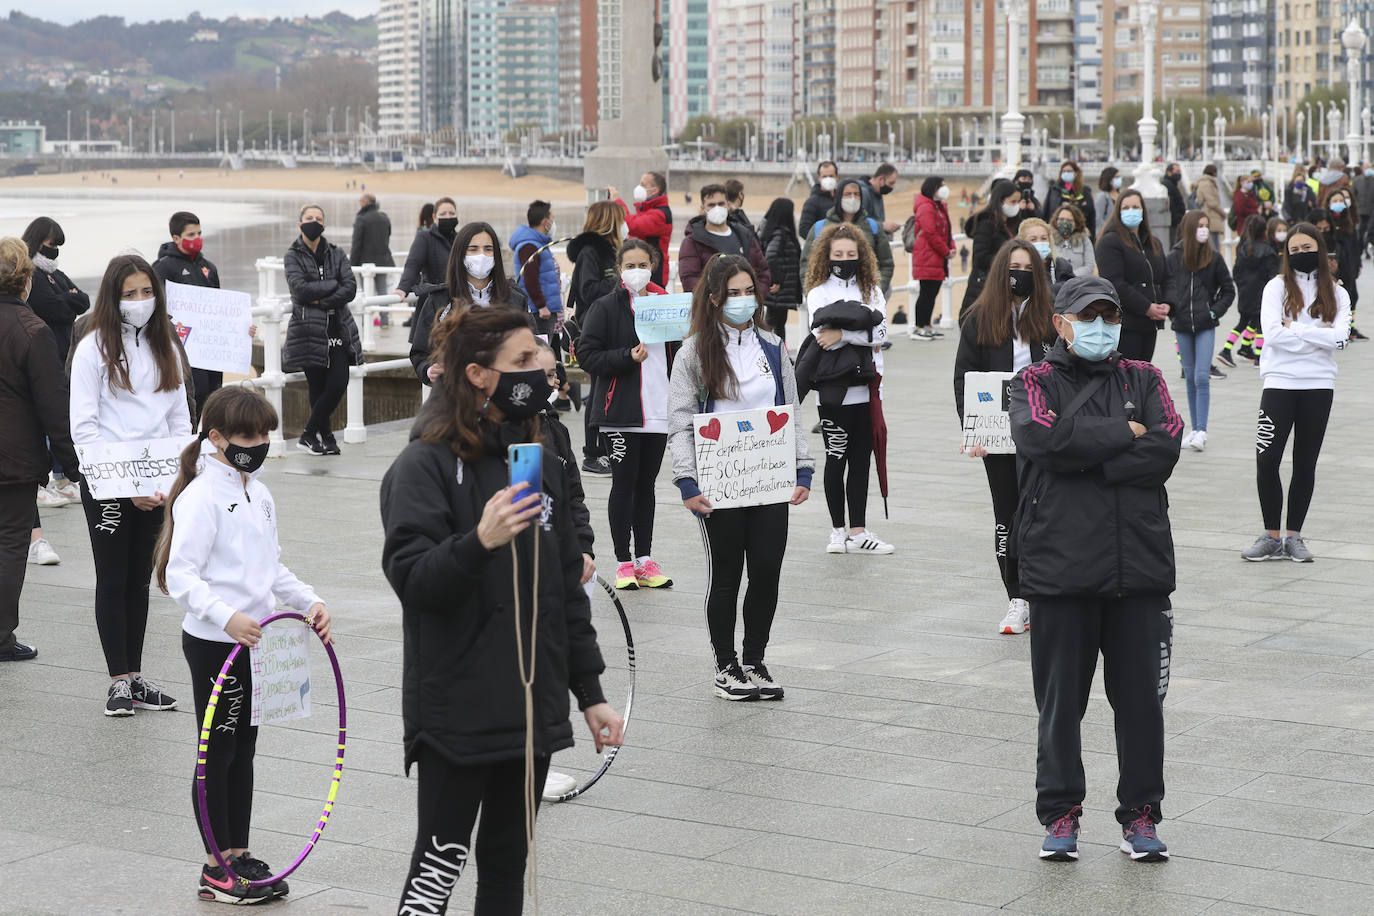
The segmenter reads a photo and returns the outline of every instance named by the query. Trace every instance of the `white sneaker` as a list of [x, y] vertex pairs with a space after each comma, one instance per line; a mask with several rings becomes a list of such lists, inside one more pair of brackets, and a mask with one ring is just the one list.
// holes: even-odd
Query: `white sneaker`
[[59, 556], [46, 539], [41, 538], [31, 543], [28, 554], [28, 563], [32, 565], [48, 566], [59, 565], [61, 561]]
[[1193, 439], [1196, 435], [1196, 431], [1191, 431], [1184, 435], [1181, 441], [1181, 448], [1188, 448], [1192, 446]]
[[848, 538], [846, 529], [842, 528], [834, 528], [831, 533], [829, 542], [826, 548], [826, 553], [837, 554], [842, 554], [846, 552], [846, 542]]
[[564, 795], [576, 789], [578, 785], [577, 780], [570, 775], [549, 770], [542, 791], [543, 800], [552, 802], [557, 801]]
[[999, 633], [1006, 635], [1014, 635], [1026, 632], [1029, 628], [1029, 604], [1024, 599], [1014, 598], [1009, 601], [1007, 613], [999, 627]]
[[850, 536], [845, 543], [845, 553], [852, 553], [886, 555], [894, 553], [894, 546], [885, 542], [870, 530], [866, 530], [858, 535]]
[[65, 497], [73, 503], [79, 502], [81, 498], [78, 485], [65, 478], [54, 478], [48, 489]]
[[1204, 430], [1194, 432], [1185, 444], [1196, 451], [1201, 452], [1205, 451], [1207, 440], [1207, 432]]
[[73, 501], [64, 495], [47, 487], [39, 487], [37, 491], [36, 504], [39, 509], [52, 509], [67, 506]]

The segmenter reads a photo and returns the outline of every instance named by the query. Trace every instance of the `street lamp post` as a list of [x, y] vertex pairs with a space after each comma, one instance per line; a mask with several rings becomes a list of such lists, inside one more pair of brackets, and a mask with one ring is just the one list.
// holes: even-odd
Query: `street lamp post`
[[1141, 31], [1144, 42], [1144, 74], [1142, 118], [1137, 122], [1141, 148], [1141, 160], [1135, 174], [1134, 188], [1140, 191], [1144, 198], [1161, 198], [1167, 195], [1158, 177], [1154, 162], [1158, 123], [1152, 114], [1154, 82], [1155, 33], [1160, 0], [1140, 0], [1138, 7]]
[[[1328, 159], [1339, 157], [1340, 153], [1340, 143], [1342, 114], [1340, 105], [1334, 102], [1329, 107], [1326, 115], [1328, 124], [1327, 134], [1329, 145]], [[1347, 165], [1353, 164], [1348, 162]]]
[[1004, 148], [1002, 173], [1007, 177], [1011, 177], [1020, 166], [1022, 156], [1021, 145], [1026, 119], [1018, 112], [1020, 81], [1019, 77], [1020, 27], [1028, 12], [1028, 0], [1008, 0], [1006, 7], [1007, 23], [1005, 42], [1007, 54], [1007, 109], [1001, 120]]
[[1352, 18], [1349, 24], [1341, 34], [1341, 41], [1347, 55], [1347, 78], [1350, 96], [1347, 140], [1348, 154], [1348, 163], [1352, 165], [1363, 160], [1362, 147], [1360, 114], [1362, 109], [1360, 98], [1360, 75], [1361, 53], [1366, 43], [1367, 35], [1356, 19]]
[[1270, 116], [1267, 110], [1261, 113], [1262, 131], [1262, 150], [1261, 155], [1263, 159], [1267, 161], [1270, 157]]

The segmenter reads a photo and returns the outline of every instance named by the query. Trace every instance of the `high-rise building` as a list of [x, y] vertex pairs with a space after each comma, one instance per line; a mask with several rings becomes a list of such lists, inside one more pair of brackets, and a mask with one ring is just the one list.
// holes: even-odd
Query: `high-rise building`
[[429, 132], [465, 128], [467, 121], [466, 84], [464, 69], [465, 11], [463, 0], [420, 0], [420, 77], [422, 130]]
[[1072, 75], [1074, 113], [1080, 127], [1093, 128], [1104, 120], [1102, 77], [1103, 51], [1102, 0], [1075, 0], [1074, 19], [1074, 61]]
[[712, 28], [714, 40], [710, 42], [710, 70], [719, 80], [713, 91], [716, 113], [723, 117], [744, 117], [759, 125], [763, 131], [780, 131], [800, 116], [800, 0], [717, 0]]
[[[1206, 54], [1207, 4], [1201, 0], [1182, 2], [1167, 0], [1160, 5], [1155, 32], [1155, 95], [1159, 102], [1174, 96], [1197, 96], [1205, 93], [1207, 71]], [[1139, 102], [1144, 86], [1144, 46], [1138, 3], [1103, 0], [1103, 59], [1102, 76], [1104, 109], [1123, 101]]]
[[[1344, 83], [1344, 70], [1340, 65], [1346, 55], [1339, 36], [1345, 24], [1341, 18], [1341, 4], [1327, 0], [1297, 0], [1278, 4], [1275, 20], [1275, 93], [1274, 104], [1289, 116], [1295, 116], [1301, 99], [1316, 89]], [[1321, 133], [1323, 125], [1311, 125], [1314, 135]]]
[[713, 77], [711, 57], [713, 43], [720, 38], [718, 8], [724, 0], [660, 0], [659, 17], [663, 38], [661, 47], [663, 107], [668, 133], [676, 137], [689, 119], [696, 115], [718, 113], [714, 93], [724, 88], [721, 79]]
[[421, 105], [421, 81], [420, 0], [381, 0], [377, 19], [378, 39], [378, 131], [385, 134], [419, 132], [422, 128]]
[[1244, 101], [1247, 113], [1255, 113], [1270, 102], [1274, 86], [1274, 46], [1271, 28], [1275, 18], [1275, 0], [1244, 0], [1240, 2], [1215, 0], [1208, 4], [1207, 38], [1208, 94], [1238, 97]]
[[802, 0], [802, 60], [803, 116], [810, 118], [832, 118], [836, 117], [837, 0]]
[[[559, 128], [560, 61], [563, 52], [560, 36], [558, 0], [514, 0], [496, 14], [498, 106], [507, 128], [537, 126], [547, 133], [556, 133]], [[574, 53], [577, 45], [570, 45], [568, 54]]]

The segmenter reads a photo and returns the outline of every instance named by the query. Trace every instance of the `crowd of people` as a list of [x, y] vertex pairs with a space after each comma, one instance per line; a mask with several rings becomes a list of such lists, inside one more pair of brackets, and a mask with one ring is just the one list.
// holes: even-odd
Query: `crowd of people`
[[[517, 913], [535, 809], [552, 753], [570, 745], [569, 691], [599, 748], [619, 743], [624, 722], [606, 701], [586, 589], [598, 566], [583, 475], [610, 477], [607, 515], [616, 590], [672, 588], [671, 572], [653, 556], [658, 483], [666, 456], [684, 508], [699, 520], [707, 573], [705, 612], [715, 695], [729, 701], [782, 700], [786, 690], [766, 664], [792, 508], [808, 500], [816, 468], [800, 409], [814, 390], [831, 554], [881, 556], [898, 551], [867, 524], [872, 468], [886, 497], [883, 390], [895, 250], [911, 256], [910, 340], [938, 341], [933, 311], [957, 249], [947, 183], [926, 175], [906, 224], [890, 219], [883, 202], [901, 178], [890, 163], [857, 178], [824, 161], [799, 215], [791, 198], [775, 198], [755, 226], [739, 180], [704, 185], [676, 247], [667, 176], [646, 171], [626, 204], [615, 190], [589, 206], [565, 253], [572, 266], [565, 298], [552, 205], [536, 200], [507, 240], [488, 222], [461, 222], [452, 197], [426, 206], [394, 292], [415, 303], [409, 354], [419, 382], [433, 389], [381, 488], [385, 573], [403, 609], [405, 764], [419, 763], [420, 822], [400, 912], [443, 912], [477, 829], [478, 914]], [[1164, 488], [1183, 449], [1206, 451], [1211, 383], [1243, 361], [1258, 363], [1263, 382], [1256, 432], [1260, 534], [1243, 559], [1313, 561], [1302, 532], [1332, 401], [1338, 351], [1361, 336], [1352, 325], [1374, 194], [1374, 166], [1352, 181], [1339, 161], [1297, 173], [1280, 195], [1257, 174], [1240, 175], [1227, 208], [1214, 164], [1186, 191], [1177, 163], [1165, 168], [1169, 225], [1151, 226], [1149, 200], [1108, 166], [1093, 189], [1077, 162], [1060, 162], [1041, 204], [1031, 170], [992, 181], [960, 228], [973, 248], [952, 371], [956, 411], [962, 425], [967, 372], [1006, 372], [1014, 455], [964, 448], [984, 466], [993, 508], [994, 555], [1008, 602], [999, 633], [1031, 633], [1031, 666], [1040, 718], [1037, 812], [1046, 829], [1042, 858], [1073, 859], [1084, 790], [1078, 732], [1097, 655], [1104, 655], [1119, 728], [1122, 851], [1151, 862], [1169, 854], [1158, 837], [1174, 560]], [[25, 565], [59, 562], [42, 532], [39, 509], [81, 501], [96, 567], [94, 611], [109, 677], [104, 714], [118, 718], [179, 703], [141, 671], [152, 579], [185, 609], [183, 645], [200, 716], [227, 645], [253, 645], [277, 601], [303, 612], [326, 640], [333, 637], [325, 603], [278, 560], [273, 500], [257, 477], [280, 419], [260, 395], [191, 365], [167, 314], [166, 282], [219, 286], [194, 213], [177, 211], [155, 263], [128, 253], [111, 259], [93, 301], [56, 267], [64, 232], [46, 216], [0, 244], [0, 362], [14, 382], [0, 389], [5, 461], [0, 483], [0, 660], [36, 657], [15, 635]], [[339, 455], [330, 420], [363, 353], [354, 312], [360, 262], [389, 266], [391, 221], [365, 192], [347, 250], [327, 239], [324, 207], [304, 204], [284, 264], [292, 305], [282, 363], [305, 372], [310, 406], [296, 447], [313, 456]], [[789, 497], [776, 503], [718, 509], [701, 487], [694, 416], [787, 407], [796, 442]], [[288, 891], [233, 882], [210, 854], [212, 838], [250, 881], [273, 873], [247, 850], [256, 728], [235, 722], [217, 746], [207, 785], [212, 830], [198, 891], [204, 899], [253, 904]], [[191, 436], [170, 493], [97, 500], [82, 476], [76, 446]], [[640, 341], [635, 312], [676, 282], [692, 298], [684, 340]], [[1153, 359], [1164, 322], [1171, 323], [1186, 396], [1186, 423]], [[509, 482], [508, 448], [543, 442], [542, 486]], [[576, 456], [563, 416], [582, 410], [584, 450]], [[1286, 514], [1279, 461], [1294, 439]], [[1230, 266], [1219, 240], [1230, 230], [1240, 235]], [[1237, 316], [1218, 352], [1215, 336], [1234, 306]], [[800, 344], [785, 343], [789, 320], [799, 323]]]

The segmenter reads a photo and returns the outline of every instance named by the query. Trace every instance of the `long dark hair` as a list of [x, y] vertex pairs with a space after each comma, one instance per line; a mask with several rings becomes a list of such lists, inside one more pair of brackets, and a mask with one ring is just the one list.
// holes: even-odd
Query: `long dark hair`
[[[433, 340], [434, 361], [445, 369], [434, 386], [442, 399], [422, 422], [422, 439], [431, 443], [445, 442], [464, 462], [475, 462], [486, 453], [483, 429], [492, 427], [492, 421], [482, 413], [487, 396], [467, 379], [466, 367], [473, 363], [490, 368], [508, 336], [521, 330], [532, 330], [524, 313], [504, 308], [475, 308], [462, 311], [440, 323]], [[524, 423], [526, 442], [542, 442], [541, 422], [537, 415]]]
[[1115, 166], [1106, 166], [1100, 174], [1098, 185], [1100, 191], [1109, 192], [1113, 190], [1112, 181], [1120, 172]]
[[944, 184], [944, 179], [940, 176], [932, 175], [926, 177], [923, 181], [919, 193], [923, 196], [936, 201], [936, 195], [940, 186]]
[[[998, 347], [1013, 339], [1014, 331], [1023, 342], [1046, 341], [1052, 337], [1052, 300], [1045, 263], [1033, 245], [1017, 237], [1001, 247], [992, 262], [983, 289], [970, 311], [976, 308], [978, 319], [978, 345], [988, 347]], [[1013, 321], [1014, 298], [1011, 293], [1009, 272], [1011, 255], [1016, 249], [1029, 254], [1033, 279], [1032, 289], [1019, 320]]]
[[1308, 311], [1312, 317], [1330, 323], [1334, 322], [1337, 314], [1337, 298], [1325, 241], [1317, 227], [1310, 222], [1300, 222], [1290, 228], [1288, 238], [1282, 246], [1282, 260], [1280, 273], [1284, 287], [1284, 315], [1290, 319], [1296, 319], [1300, 315], [1303, 304], [1303, 297], [1290, 262], [1288, 245], [1297, 235], [1304, 235], [1314, 240], [1317, 246], [1318, 261], [1316, 290], [1313, 302]]
[[[1242, 240], [1250, 242], [1265, 242], [1267, 237], [1267, 224], [1265, 218], [1257, 213], [1248, 215], [1242, 227]], [[1274, 216], [1276, 220], [1281, 219]]]
[[34, 256], [39, 247], [51, 239], [59, 246], [65, 243], [65, 235], [60, 225], [52, 218], [44, 216], [33, 219], [26, 228], [21, 236], [22, 241], [27, 245], [30, 258]]
[[242, 385], [231, 385], [214, 391], [206, 400], [201, 415], [201, 435], [182, 450], [180, 457], [179, 471], [167, 498], [165, 517], [154, 551], [155, 580], [162, 593], [167, 594], [166, 572], [174, 530], [173, 506], [186, 487], [197, 475], [202, 446], [210, 431], [218, 431], [224, 438], [265, 436], [278, 428], [279, 418], [274, 408], [257, 389]]
[[486, 233], [492, 240], [494, 251], [494, 264], [490, 275], [491, 301], [492, 305], [505, 305], [509, 303], [511, 286], [505, 274], [500, 239], [495, 230], [488, 222], [467, 222], [456, 232], [447, 265], [445, 279], [448, 294], [455, 304], [455, 311], [473, 305], [469, 288], [469, 276], [465, 263], [466, 249], [476, 235]]
[[418, 221], [418, 229], [426, 229], [434, 224], [434, 220], [435, 204], [426, 201], [422, 206], [419, 212]]
[[[1150, 252], [1158, 256], [1161, 252], [1160, 244], [1150, 231], [1148, 212], [1145, 208], [1145, 203], [1139, 191], [1131, 189], [1121, 191], [1109, 220], [1099, 233], [1098, 241], [1110, 233], [1117, 233], [1130, 246], [1143, 253], [1147, 245]], [[1132, 230], [1123, 223], [1120, 216], [1124, 203], [1133, 198], [1139, 203], [1142, 214], [1142, 222], [1136, 230]]]
[[797, 237], [797, 228], [795, 216], [795, 204], [789, 197], [777, 197], [770, 205], [764, 217], [760, 227], [760, 237], [765, 245], [774, 233], [784, 230], [794, 242]]
[[971, 214], [966, 224], [965, 233], [972, 235], [978, 221], [985, 219], [992, 219], [995, 225], [1009, 236], [1014, 234], [1008, 224], [1008, 220], [1001, 208], [1007, 197], [1014, 193], [1020, 194], [1020, 189], [1010, 181], [998, 178], [993, 184], [983, 205]]
[[[1199, 242], [1196, 237], [1197, 229], [1202, 219], [1207, 218], [1204, 210], [1192, 210], [1185, 213], [1178, 231], [1179, 239], [1182, 246], [1182, 259], [1184, 268], [1191, 273], [1195, 273], [1210, 265], [1214, 253], [1210, 240], [1206, 242]], [[1213, 231], [1210, 226], [1209, 219], [1209, 231]]]
[[122, 337], [120, 304], [123, 284], [128, 277], [138, 273], [146, 274], [154, 291], [155, 307], [153, 314], [139, 333], [151, 350], [159, 370], [159, 382], [156, 391], [172, 391], [183, 383], [183, 365], [173, 337], [173, 330], [167, 312], [163, 284], [146, 260], [137, 255], [118, 255], [110, 261], [101, 282], [86, 333], [96, 333], [100, 356], [107, 369], [109, 387], [112, 393], [120, 389], [133, 392]]
[[747, 274], [754, 286], [758, 306], [754, 312], [753, 321], [757, 327], [767, 328], [761, 292], [754, 270], [747, 258], [738, 255], [718, 254], [710, 259], [693, 294], [690, 333], [695, 343], [699, 360], [701, 384], [712, 398], [734, 399], [738, 394], [738, 380], [730, 363], [721, 329], [722, 316], [721, 309], [727, 298], [730, 280], [739, 273]]

